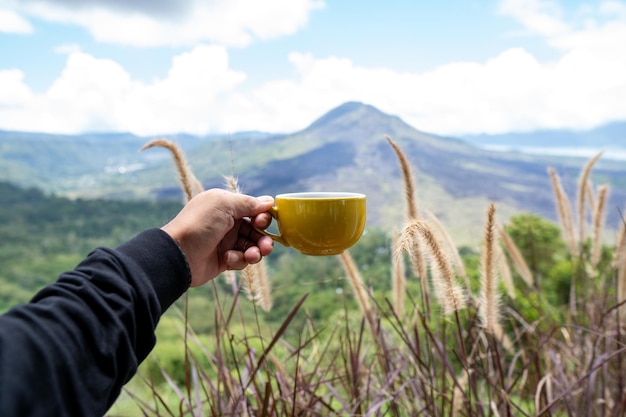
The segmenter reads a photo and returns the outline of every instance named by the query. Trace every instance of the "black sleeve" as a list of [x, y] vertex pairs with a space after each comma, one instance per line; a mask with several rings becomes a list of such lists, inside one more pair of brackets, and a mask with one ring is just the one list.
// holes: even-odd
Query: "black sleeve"
[[72, 271], [62, 274], [57, 281], [40, 291], [30, 303], [13, 308], [0, 317], [0, 416], [102, 416], [117, 398], [123, 385], [133, 376], [139, 363], [148, 355], [155, 343], [154, 331], [160, 316], [189, 287], [190, 275], [184, 255], [173, 240], [161, 229], [151, 229], [138, 235], [115, 250], [102, 248], [95, 250]]

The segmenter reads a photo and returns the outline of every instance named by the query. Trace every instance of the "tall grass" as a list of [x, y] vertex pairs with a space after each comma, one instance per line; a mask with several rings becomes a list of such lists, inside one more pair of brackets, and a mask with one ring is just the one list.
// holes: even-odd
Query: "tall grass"
[[[398, 144], [387, 138], [398, 158], [404, 178], [407, 209], [406, 224], [398, 226], [401, 232], [392, 239], [394, 246], [388, 278], [393, 281], [391, 297], [366, 287], [349, 251], [338, 257], [361, 309], [351, 310], [347, 302], [335, 315], [317, 323], [309, 317], [298, 331], [297, 344], [284, 337], [295, 316], [305, 314], [306, 293], [276, 329], [261, 325], [259, 310], [252, 321], [242, 313], [242, 282], [231, 280], [232, 295], [226, 298], [213, 283], [213, 318], [216, 331], [209, 335], [197, 335], [182, 318], [181, 344], [188, 357], [189, 370], [182, 384], [162, 369], [159, 374], [143, 377], [148, 396], [129, 391], [144, 416], [473, 416], [623, 416], [626, 412], [626, 367], [623, 306], [626, 301], [626, 240], [622, 226], [611, 261], [603, 262], [600, 233], [604, 227], [603, 218], [608, 188], [601, 188], [591, 199], [593, 232], [589, 239], [583, 232], [586, 213], [584, 205], [592, 188], [590, 172], [599, 155], [585, 165], [578, 184], [578, 233], [573, 231], [573, 217], [557, 173], [552, 168], [546, 181], [552, 181], [557, 209], [569, 249], [566, 254], [572, 267], [570, 308], [550, 304], [536, 287], [546, 276], [533, 276], [519, 248], [498, 221], [496, 204], [488, 205], [481, 248], [480, 277], [467, 276], [450, 237], [437, 219], [420, 217], [415, 198], [415, 188], [408, 159]], [[402, 269], [406, 256], [413, 267], [410, 271]], [[406, 280], [419, 280], [420, 286], [406, 286]], [[574, 287], [574, 274], [579, 285]]]

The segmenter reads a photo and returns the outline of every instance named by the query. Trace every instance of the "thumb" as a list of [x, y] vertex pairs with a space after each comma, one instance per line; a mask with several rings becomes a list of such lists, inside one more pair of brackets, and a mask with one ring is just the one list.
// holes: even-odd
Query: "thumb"
[[231, 208], [235, 218], [252, 217], [267, 211], [273, 207], [274, 203], [274, 199], [270, 196], [266, 196], [254, 197], [243, 194], [233, 194], [233, 198], [231, 201]]

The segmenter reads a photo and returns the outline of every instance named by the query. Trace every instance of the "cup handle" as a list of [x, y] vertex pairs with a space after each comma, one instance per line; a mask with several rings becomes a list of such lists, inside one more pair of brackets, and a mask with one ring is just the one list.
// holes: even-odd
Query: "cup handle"
[[[255, 227], [255, 231], [256, 230], [263, 235], [271, 238], [275, 241], [280, 243], [285, 246], [288, 247], [290, 246], [287, 242], [282, 236], [265, 231], [267, 230], [260, 229]], [[268, 212], [277, 222], [278, 220], [278, 212], [276, 207], [272, 207]]]

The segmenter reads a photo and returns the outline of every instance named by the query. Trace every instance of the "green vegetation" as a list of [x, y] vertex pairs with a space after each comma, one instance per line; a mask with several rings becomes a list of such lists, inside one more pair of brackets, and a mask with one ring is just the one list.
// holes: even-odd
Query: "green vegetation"
[[[501, 237], [495, 237], [496, 209], [489, 211], [482, 236], [477, 236], [475, 246], [456, 249], [432, 222], [410, 217], [395, 240], [389, 231], [370, 227], [357, 245], [341, 257], [305, 257], [278, 245], [266, 262], [274, 307], [266, 312], [246, 298], [243, 273], [236, 274], [234, 282], [221, 276], [205, 287], [192, 289], [164, 316], [157, 330], [158, 345], [112, 409], [109, 415], [183, 416], [220, 415], [340, 415], [407, 416], [411, 415], [474, 416], [615, 416], [624, 414], [626, 375], [623, 302], [626, 298], [626, 245], [622, 236], [615, 247], [604, 246], [598, 253], [595, 230], [575, 245], [579, 251], [573, 254], [563, 238], [565, 229], [537, 215], [523, 212], [506, 219]], [[0, 183], [0, 264], [2, 309], [26, 300], [34, 291], [74, 264], [96, 245], [117, 245], [142, 229], [161, 225], [179, 209], [180, 203], [128, 203], [98, 200], [69, 200]], [[490, 298], [490, 280], [495, 280], [498, 297]], [[462, 293], [464, 302], [449, 307], [451, 299]], [[415, 204], [415, 196], [405, 192], [406, 204]], [[402, 281], [396, 273], [403, 270]]]

